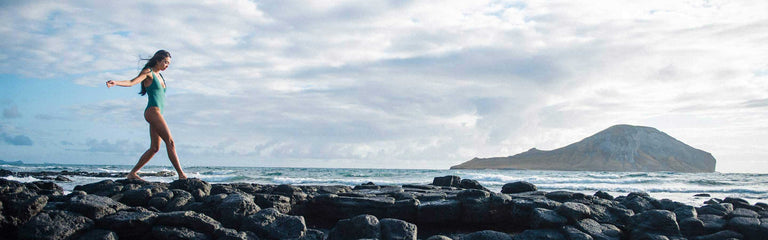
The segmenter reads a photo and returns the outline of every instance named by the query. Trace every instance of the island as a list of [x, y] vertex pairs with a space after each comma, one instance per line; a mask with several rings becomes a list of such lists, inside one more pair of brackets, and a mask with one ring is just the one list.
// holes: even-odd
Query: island
[[684, 172], [714, 172], [716, 161], [712, 154], [702, 150], [694, 148], [652, 127], [625, 125], [615, 125], [582, 140], [564, 147], [548, 151], [539, 150], [535, 148], [513, 156], [506, 157], [476, 158], [452, 167], [450, 169], [516, 169], [539, 170], [585, 171], [621, 171], [644, 172], [661, 171]]

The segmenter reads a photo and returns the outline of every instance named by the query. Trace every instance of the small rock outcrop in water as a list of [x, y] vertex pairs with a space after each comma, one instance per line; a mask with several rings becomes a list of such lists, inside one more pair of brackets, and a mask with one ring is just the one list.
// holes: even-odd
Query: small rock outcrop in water
[[622, 125], [616, 125], [578, 142], [565, 147], [549, 151], [543, 151], [534, 148], [526, 152], [508, 157], [484, 158], [476, 158], [458, 165], [451, 167], [451, 169], [518, 169], [541, 170], [590, 171], [663, 171], [686, 172], [714, 172], [716, 161], [710, 153], [689, 146], [656, 129], [649, 127]]
[[0, 239], [300, 239], [304, 240], [341, 239], [627, 239], [764, 239], [768, 234], [768, 205], [761, 203], [752, 205], [740, 198], [710, 199], [706, 205], [698, 208], [666, 199], [656, 200], [644, 192], [615, 197], [599, 192], [594, 195], [563, 191], [545, 192], [537, 191], [535, 185], [523, 182], [511, 183], [510, 187], [523, 185], [512, 193], [495, 193], [474, 184], [465, 184], [456, 176], [435, 178], [440, 185], [378, 185], [371, 183], [355, 186], [311, 186], [269, 185], [245, 183], [211, 184], [198, 179], [178, 180], [171, 183], [146, 182], [133, 180], [106, 180], [76, 187], [72, 193], [65, 195], [59, 186], [50, 182], [21, 183], [0, 178]]

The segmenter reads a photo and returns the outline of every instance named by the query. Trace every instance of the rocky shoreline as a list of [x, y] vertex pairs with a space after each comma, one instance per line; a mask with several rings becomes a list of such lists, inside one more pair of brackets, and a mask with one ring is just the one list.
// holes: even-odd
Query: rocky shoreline
[[132, 180], [107, 180], [75, 187], [72, 193], [64, 195], [61, 187], [50, 181], [23, 183], [0, 178], [0, 239], [701, 239], [765, 239], [768, 234], [768, 205], [764, 203], [751, 204], [740, 198], [711, 199], [699, 208], [666, 199], [657, 200], [642, 192], [615, 197], [601, 191], [591, 195], [561, 191], [548, 192], [538, 191], [535, 185], [524, 182], [507, 183], [500, 193], [488, 191], [476, 181], [455, 176], [435, 177], [433, 184], [385, 186], [370, 183], [354, 186], [301, 186], [240, 183], [212, 184], [196, 179], [177, 180], [170, 183], [148, 182]]

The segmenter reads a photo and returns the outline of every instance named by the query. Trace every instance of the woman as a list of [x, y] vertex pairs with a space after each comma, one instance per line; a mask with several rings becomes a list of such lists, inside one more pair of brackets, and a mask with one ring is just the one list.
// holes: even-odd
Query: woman
[[148, 61], [137, 77], [131, 80], [121, 81], [116, 81], [110, 80], [106, 82], [107, 87], [118, 86], [129, 87], [137, 84], [141, 84], [141, 90], [139, 94], [143, 95], [148, 94], [148, 104], [144, 112], [144, 117], [150, 126], [150, 135], [151, 143], [150, 147], [141, 157], [135, 166], [127, 176], [128, 179], [135, 179], [142, 180], [137, 173], [159, 150], [160, 146], [160, 138], [164, 141], [166, 146], [168, 157], [176, 170], [180, 179], [186, 179], [187, 177], [180, 166], [173, 139], [166, 122], [162, 114], [165, 103], [165, 93], [166, 87], [165, 80], [159, 72], [167, 69], [170, 63], [171, 59], [170, 53], [164, 50], [159, 50]]

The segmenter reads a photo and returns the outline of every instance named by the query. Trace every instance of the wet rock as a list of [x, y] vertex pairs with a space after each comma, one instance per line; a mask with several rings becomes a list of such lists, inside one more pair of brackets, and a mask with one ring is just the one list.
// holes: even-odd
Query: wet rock
[[674, 210], [677, 219], [696, 218], [698, 215], [695, 208], [691, 206], [681, 206]]
[[566, 202], [556, 209], [558, 213], [566, 218], [571, 222], [575, 222], [585, 218], [589, 218], [592, 214], [591, 209], [587, 205], [579, 203], [571, 202]]
[[[536, 229], [532, 230], [526, 230], [519, 234], [515, 235], [512, 239], [519, 240], [542, 239], [540, 240], [566, 240], [567, 238], [559, 231], [552, 229]], [[493, 239], [508, 239], [502, 235], [502, 236], [490, 238]], [[488, 238], [480, 238], [483, 239], [490, 239]]]
[[513, 238], [509, 234], [501, 232], [490, 230], [485, 230], [483, 231], [475, 232], [467, 234], [462, 237], [461, 236], [461, 240], [512, 240]]
[[565, 237], [566, 239], [573, 240], [593, 240], [593, 238], [588, 234], [581, 231], [575, 227], [573, 226], [567, 225], [562, 228], [561, 231]]
[[723, 230], [725, 231], [721, 231], [707, 235], [700, 236], [691, 238], [693, 240], [713, 240], [734, 239], [743, 239], [743, 235], [737, 232], [729, 230]]
[[627, 197], [620, 201], [623, 205], [632, 210], [636, 213], [641, 213], [645, 211], [655, 209], [652, 199], [645, 193], [630, 193]]
[[727, 221], [727, 229], [734, 230], [744, 235], [744, 239], [763, 239], [768, 235], [763, 235], [767, 233], [761, 233], [760, 221], [758, 218], [742, 217], [734, 217]]
[[724, 229], [727, 222], [722, 216], [715, 215], [711, 214], [701, 214], [697, 216], [703, 223], [704, 230], [708, 233], [712, 233], [720, 231]]
[[89, 194], [104, 196], [108, 197], [116, 194], [122, 192], [123, 186], [117, 183], [112, 180], [105, 180], [89, 184], [75, 186], [74, 190], [87, 192]]
[[633, 236], [644, 233], [651, 233], [668, 236], [680, 236], [680, 229], [674, 213], [666, 210], [649, 210], [633, 216], [632, 215], [630, 228]]
[[184, 210], [186, 205], [195, 200], [192, 194], [186, 191], [178, 189], [172, 189], [173, 197], [165, 204], [164, 211], [179, 211]]
[[416, 225], [402, 220], [389, 218], [384, 218], [386, 219], [381, 219], [379, 223], [380, 227], [380, 235], [382, 240], [417, 240], [417, 227]]
[[711, 197], [711, 195], [706, 193], [698, 193], [700, 194], [695, 194], [694, 197]]
[[155, 222], [160, 225], [175, 227], [182, 227], [192, 229], [207, 234], [211, 235], [222, 227], [220, 223], [214, 219], [204, 214], [191, 211], [178, 211], [176, 212], [170, 212], [157, 214]]
[[181, 179], [173, 181], [170, 185], [169, 189], [180, 189], [188, 192], [192, 194], [195, 199], [200, 200], [204, 197], [210, 195], [211, 190], [211, 186], [210, 184], [199, 179], [193, 178], [189, 178], [187, 179]]
[[461, 179], [459, 176], [455, 176], [449, 175], [451, 176], [435, 177], [433, 181], [432, 185], [436, 186], [455, 187], [459, 187], [461, 183]]
[[730, 218], [739, 217], [756, 218], [760, 217], [758, 213], [752, 210], [744, 208], [737, 208], [730, 212], [727, 217]]
[[113, 231], [122, 239], [147, 239], [149, 235], [157, 217], [156, 213], [145, 211], [129, 211], [123, 210], [111, 215], [106, 216], [96, 221], [96, 227]]
[[36, 182], [28, 183], [27, 186], [31, 185], [35, 187], [35, 192], [40, 195], [63, 195], [63, 188], [52, 182], [48, 181], [34, 181]]
[[709, 214], [721, 216], [725, 216], [733, 210], [732, 204], [728, 203], [722, 203], [718, 204], [710, 204], [697, 208], [697, 213], [700, 215], [705, 214]]
[[489, 192], [489, 190], [481, 185], [478, 181], [470, 179], [462, 179], [460, 182], [459, 186], [460, 188], [469, 189], [475, 189], [487, 191]]
[[680, 228], [680, 231], [682, 235], [687, 237], [703, 235], [705, 233], [704, 222], [695, 217], [689, 217], [678, 220], [678, 224]]
[[304, 235], [307, 230], [306, 224], [303, 216], [293, 216], [284, 214], [273, 208], [267, 208], [269, 209], [264, 209], [255, 214], [244, 218], [241, 224], [241, 230], [253, 231], [260, 236], [275, 239], [298, 238]]
[[535, 208], [532, 213], [530, 218], [531, 222], [531, 227], [536, 228], [559, 228], [563, 226], [567, 223], [567, 219], [564, 217], [559, 215], [554, 211], [542, 208]]
[[537, 191], [537, 187], [533, 184], [527, 182], [521, 181], [517, 181], [519, 182], [508, 183], [504, 185], [503, 184], [502, 191], [500, 192], [507, 194], [521, 193], [526, 192]]
[[355, 217], [338, 221], [332, 230], [328, 233], [328, 240], [367, 239], [380, 239], [380, 221], [374, 215], [360, 215]]
[[602, 191], [598, 191], [593, 195], [596, 197], [607, 200], [614, 200], [614, 197], [608, 193]]
[[116, 212], [127, 208], [127, 206], [110, 198], [96, 195], [81, 195], [79, 196], [75, 196], [70, 199], [67, 204], [66, 210], [79, 213], [91, 219], [99, 219], [105, 216], [116, 213]]
[[4, 217], [8, 224], [12, 226], [19, 226], [25, 223], [40, 212], [41, 212], [48, 202], [48, 196], [37, 196], [25, 189], [21, 192], [14, 194], [0, 195], [0, 199], [2, 199], [5, 216]]
[[61, 211], [56, 210], [39, 213], [33, 218], [19, 229], [18, 238], [21, 239], [63, 239], [74, 238], [80, 234], [84, 233], [94, 225], [93, 221], [79, 214], [67, 211]]
[[427, 240], [453, 240], [452, 238], [442, 235], [433, 235], [426, 239]]
[[187, 228], [181, 227], [154, 226], [152, 229], [151, 235], [156, 239], [186, 239], [205, 240], [212, 239], [204, 234]]
[[430, 224], [431, 223], [455, 223], [460, 220], [461, 214], [461, 209], [460, 202], [455, 200], [444, 200], [446, 201], [441, 201], [423, 202], [418, 206], [417, 211], [417, 222]]
[[79, 240], [117, 240], [120, 238], [119, 237], [115, 232], [107, 230], [101, 229], [94, 229], [87, 232], [80, 237]]
[[579, 221], [574, 226], [579, 230], [580, 230], [589, 235], [594, 239], [609, 240], [619, 240], [622, 233], [621, 230], [614, 226], [609, 224], [601, 224], [592, 219], [587, 218]]
[[239, 228], [240, 224], [245, 217], [256, 213], [262, 209], [254, 203], [252, 199], [245, 195], [237, 194], [230, 194], [216, 207], [216, 211], [219, 215], [218, 218], [224, 226], [231, 228]]
[[264, 209], [269, 208], [273, 208], [278, 209], [282, 213], [287, 214], [292, 210], [291, 199], [285, 196], [273, 194], [254, 194], [254, 201], [260, 208]]

